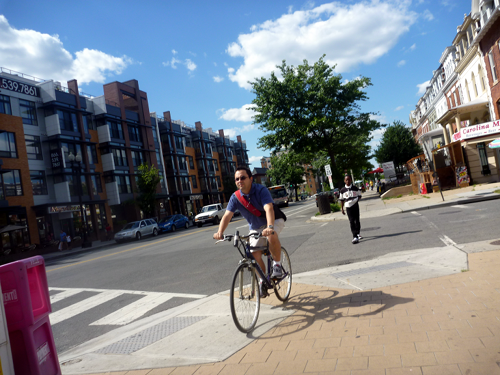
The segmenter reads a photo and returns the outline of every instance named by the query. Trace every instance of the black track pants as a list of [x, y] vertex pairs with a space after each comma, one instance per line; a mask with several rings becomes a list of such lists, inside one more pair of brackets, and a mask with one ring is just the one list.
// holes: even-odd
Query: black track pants
[[354, 206], [350, 207], [346, 207], [346, 210], [347, 214], [350, 224], [351, 231], [354, 239], [360, 232], [360, 216], [359, 205], [357, 202]]

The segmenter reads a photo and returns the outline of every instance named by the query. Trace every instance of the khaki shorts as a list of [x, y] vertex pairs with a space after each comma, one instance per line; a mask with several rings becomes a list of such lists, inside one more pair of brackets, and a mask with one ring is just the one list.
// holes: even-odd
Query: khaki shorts
[[[265, 250], [267, 246], [267, 239], [264, 237], [256, 239], [256, 238], [251, 237], [250, 240], [250, 248], [251, 252]], [[274, 231], [279, 237], [279, 235], [285, 226], [285, 222], [284, 219], [277, 219], [274, 223]], [[250, 234], [257, 233], [261, 233], [265, 228], [266, 230], [266, 226], [262, 226], [264, 227], [259, 228], [259, 230], [253, 230], [249, 232]]]

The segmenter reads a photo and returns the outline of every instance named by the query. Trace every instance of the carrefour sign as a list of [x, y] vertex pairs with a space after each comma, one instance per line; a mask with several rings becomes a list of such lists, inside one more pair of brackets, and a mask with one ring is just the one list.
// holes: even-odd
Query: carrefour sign
[[495, 121], [489, 122], [461, 128], [461, 130], [453, 135], [453, 141], [465, 140], [484, 136], [492, 134], [500, 133], [500, 119]]

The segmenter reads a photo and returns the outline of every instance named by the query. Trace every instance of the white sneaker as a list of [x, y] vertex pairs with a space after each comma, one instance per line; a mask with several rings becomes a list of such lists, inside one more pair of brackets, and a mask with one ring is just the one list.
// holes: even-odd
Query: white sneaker
[[354, 237], [352, 240], [352, 243], [355, 244], [359, 243], [359, 241], [358, 237]]
[[361, 240], [363, 238], [359, 233], [357, 236], [358, 240]]

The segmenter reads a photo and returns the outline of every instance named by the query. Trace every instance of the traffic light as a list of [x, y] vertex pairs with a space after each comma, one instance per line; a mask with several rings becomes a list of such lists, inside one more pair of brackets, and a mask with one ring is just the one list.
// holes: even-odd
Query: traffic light
[[293, 188], [293, 184], [290, 184], [290, 188]]

